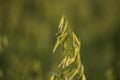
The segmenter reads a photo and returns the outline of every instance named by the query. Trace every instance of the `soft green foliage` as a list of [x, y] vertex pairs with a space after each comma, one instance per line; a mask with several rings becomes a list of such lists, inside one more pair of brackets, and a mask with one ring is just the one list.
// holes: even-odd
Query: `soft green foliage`
[[51, 79], [49, 80], [86, 80], [84, 72], [84, 67], [82, 63], [81, 64], [80, 54], [80, 50], [81, 44], [74, 32], [70, 29], [68, 25], [68, 20], [64, 17], [66, 16], [62, 16], [61, 20], [59, 24], [57, 36], [57, 40], [55, 46], [53, 50], [54, 53], [60, 44], [61, 46], [62, 44], [63, 49], [63, 53], [60, 54], [63, 55], [63, 58], [59, 64], [58, 67], [59, 70], [58, 73], [52, 75]]
[[[82, 45], [80, 49], [82, 61], [85, 67], [85, 74], [87, 78], [87, 80], [107, 80], [107, 77], [104, 75], [107, 69], [112, 66], [113, 71], [115, 72], [116, 78], [118, 80], [120, 80], [120, 0], [0, 0], [0, 41], [1, 39], [0, 48], [0, 80], [49, 80], [52, 71], [55, 71], [57, 74], [57, 69], [56, 65], [63, 59], [62, 54], [58, 54], [62, 52], [61, 47], [63, 46], [60, 46], [60, 50], [58, 47], [56, 53], [56, 54], [51, 55], [55, 41], [54, 32], [55, 34], [57, 28], [60, 15], [64, 13], [67, 15], [67, 19], [69, 20], [69, 23], [72, 27], [82, 43]], [[6, 43], [8, 39], [8, 44], [6, 47]]]

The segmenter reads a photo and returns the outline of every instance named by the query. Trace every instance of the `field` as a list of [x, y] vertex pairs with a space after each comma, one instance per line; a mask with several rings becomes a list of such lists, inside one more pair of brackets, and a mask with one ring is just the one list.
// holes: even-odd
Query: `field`
[[[83, 80], [120, 80], [120, 23], [120, 0], [58, 0], [60, 1], [52, 0], [0, 0], [0, 80], [53, 80]], [[60, 78], [57, 79], [53, 79], [54, 75]], [[71, 67], [66, 69], [69, 65], [73, 65]], [[75, 56], [77, 53], [77, 59]], [[62, 24], [62, 26], [59, 25]]]

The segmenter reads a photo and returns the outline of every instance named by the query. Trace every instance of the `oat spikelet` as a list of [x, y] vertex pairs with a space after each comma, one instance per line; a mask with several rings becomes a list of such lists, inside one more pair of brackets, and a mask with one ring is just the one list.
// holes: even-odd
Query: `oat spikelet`
[[62, 17], [59, 24], [58, 29], [57, 38], [56, 43], [53, 49], [53, 52], [55, 52], [59, 45], [63, 46], [64, 50], [63, 51], [64, 55], [63, 53], [63, 59], [61, 59], [61, 61], [58, 66], [58, 69], [60, 71], [55, 74], [59, 75], [57, 77], [53, 74], [50, 80], [86, 80], [86, 78], [84, 72], [84, 67], [82, 63], [81, 64], [80, 53], [80, 49], [81, 45], [80, 42], [77, 37], [75, 33], [71, 30], [70, 29], [68, 26], [68, 20], [64, 17], [66, 16], [62, 16]]

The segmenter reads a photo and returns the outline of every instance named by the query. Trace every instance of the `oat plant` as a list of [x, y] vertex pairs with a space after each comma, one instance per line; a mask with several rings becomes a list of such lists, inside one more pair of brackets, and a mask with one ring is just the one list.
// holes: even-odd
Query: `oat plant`
[[105, 74], [105, 75], [107, 78], [107, 80], [116, 80], [116, 77], [115, 72], [113, 68], [114, 67], [112, 67], [108, 68], [108, 69]]
[[84, 72], [84, 67], [81, 61], [80, 56], [80, 50], [81, 44], [77, 37], [70, 27], [69, 28], [68, 21], [65, 16], [62, 16], [62, 17], [59, 24], [58, 29], [58, 31], [56, 35], [57, 35], [57, 40], [53, 50], [53, 52], [55, 52], [57, 48], [61, 45], [62, 49], [63, 47], [63, 52], [60, 54], [63, 55], [63, 58], [62, 58], [60, 63], [59, 64], [57, 70], [58, 68], [58, 72], [52, 74], [52, 75], [50, 79], [51, 80], [86, 80], [86, 78]]

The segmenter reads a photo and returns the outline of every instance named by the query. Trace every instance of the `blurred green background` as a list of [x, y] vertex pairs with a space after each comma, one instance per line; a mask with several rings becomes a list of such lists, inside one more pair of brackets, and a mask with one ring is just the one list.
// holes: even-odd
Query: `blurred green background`
[[[113, 80], [120, 80], [120, 0], [0, 0], [0, 80], [49, 80], [49, 79], [52, 74], [52, 72], [55, 72], [56, 66], [59, 62], [58, 62], [60, 58], [57, 54], [59, 53], [59, 49], [55, 54], [52, 54], [52, 50], [56, 39], [55, 34], [57, 31], [59, 21], [62, 15], [64, 14], [68, 17], [69, 23], [78, 37], [81, 41], [82, 46], [81, 47], [81, 58], [83, 63], [85, 67], [85, 72], [87, 79], [88, 80], [108, 80], [107, 77], [112, 76], [117, 78]], [[112, 73], [106, 75], [106, 71], [110, 70], [108, 69], [112, 69]]]

